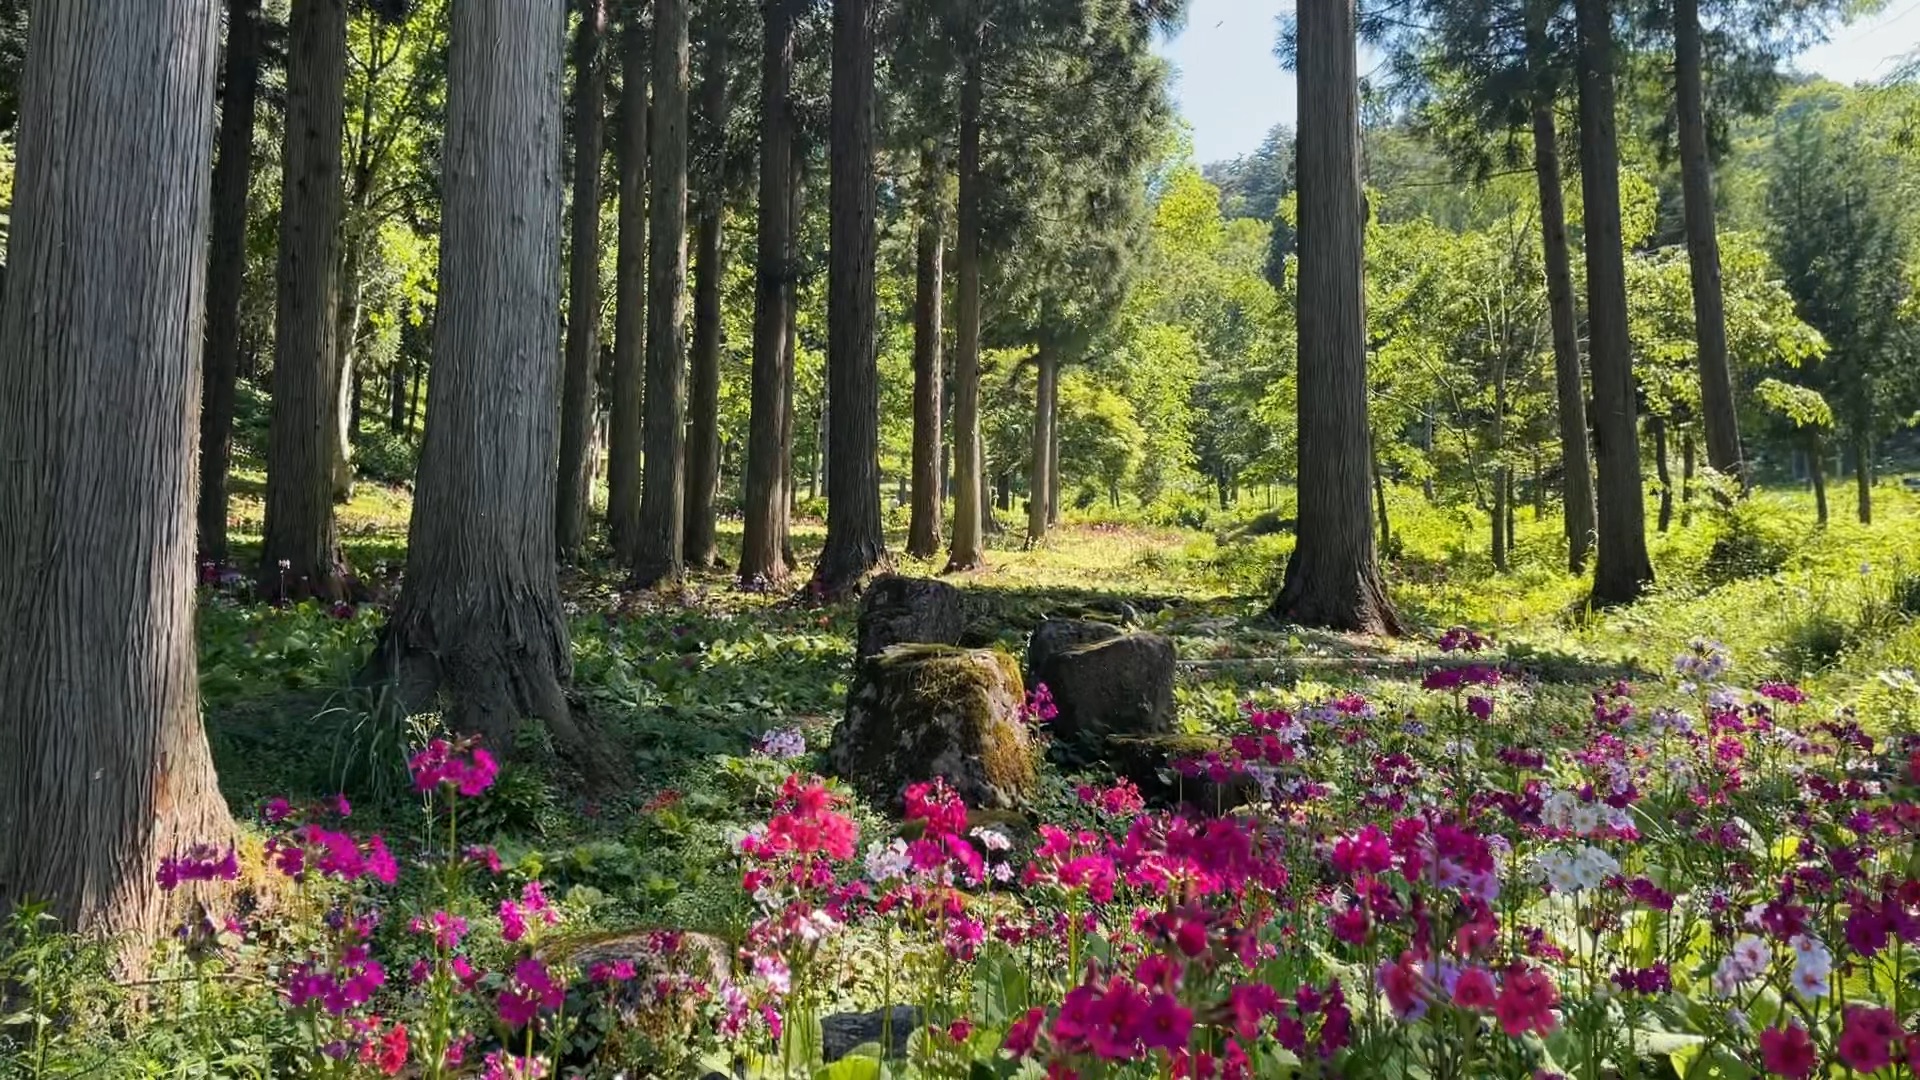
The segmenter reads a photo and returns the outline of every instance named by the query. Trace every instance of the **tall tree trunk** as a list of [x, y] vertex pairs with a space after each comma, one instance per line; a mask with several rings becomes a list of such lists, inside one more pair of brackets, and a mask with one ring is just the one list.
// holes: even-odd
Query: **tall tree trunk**
[[1683, 528], [1691, 526], [1692, 517], [1692, 482], [1695, 474], [1696, 464], [1695, 442], [1691, 429], [1683, 429], [1681, 436], [1681, 455], [1682, 465], [1680, 495], [1681, 524]]
[[409, 321], [407, 311], [401, 311], [401, 342], [387, 372], [388, 385], [386, 392], [386, 427], [389, 434], [398, 435], [405, 432], [407, 376], [413, 362], [413, 355], [410, 348], [413, 328]]
[[1508, 505], [1509, 489], [1507, 478], [1509, 466], [1502, 463], [1496, 465], [1493, 471], [1493, 502], [1490, 515], [1491, 525], [1491, 553], [1495, 571], [1502, 573], [1509, 571], [1509, 556], [1510, 542]]
[[203, 340], [213, 109], [220, 18], [216, 0], [36, 0], [22, 75], [12, 227], [0, 330], [0, 567], [0, 671], [10, 702], [0, 713], [0, 915], [38, 899], [66, 930], [152, 940], [171, 920], [154, 872], [162, 860], [204, 842], [224, 850], [234, 837], [199, 716], [193, 588], [196, 414]]
[[646, 311], [648, 103], [650, 42], [637, 5], [631, 5], [622, 37], [623, 80], [620, 107], [618, 244], [615, 285], [616, 301], [615, 334], [608, 443], [608, 529], [617, 560], [630, 566], [637, 555], [641, 498], [642, 441]]
[[1300, 113], [1298, 143], [1299, 201], [1298, 444], [1299, 506], [1297, 540], [1271, 613], [1293, 623], [1369, 633], [1399, 633], [1400, 625], [1379, 573], [1370, 510], [1370, 466], [1363, 275], [1364, 206], [1360, 180], [1354, 0], [1303, 0], [1298, 4]]
[[574, 158], [564, 372], [561, 398], [556, 517], [556, 544], [563, 559], [575, 556], [584, 543], [587, 525], [590, 478], [588, 462], [594, 415], [594, 366], [599, 356], [600, 296], [600, 248], [599, 235], [604, 127], [604, 73], [599, 56], [606, 23], [605, 0], [578, 0], [579, 20], [574, 42]]
[[688, 453], [685, 519], [685, 558], [690, 565], [706, 570], [717, 563], [716, 511], [720, 474], [719, 404], [722, 324], [722, 290], [725, 274], [723, 231], [725, 212], [722, 167], [726, 147], [727, 95], [727, 50], [725, 21], [716, 13], [710, 13], [706, 36], [701, 108], [702, 139], [707, 145], [711, 170], [704, 178], [696, 235], [694, 338], [689, 389]]
[[1673, 487], [1670, 472], [1666, 416], [1654, 412], [1649, 417], [1649, 426], [1653, 438], [1656, 479], [1659, 489], [1657, 532], [1666, 533], [1670, 527], [1673, 511]]
[[336, 601], [346, 595], [346, 575], [334, 526], [334, 460], [340, 440], [340, 247], [342, 196], [340, 165], [348, 40], [347, 0], [301, 0], [292, 13], [286, 62], [286, 142], [282, 156], [284, 180], [280, 194], [280, 256], [275, 273], [275, 364], [273, 368], [273, 413], [267, 436], [267, 518], [261, 539], [260, 589], [277, 600], [315, 596]]
[[913, 356], [914, 377], [911, 506], [907, 551], [916, 558], [930, 559], [937, 555], [941, 546], [943, 501], [941, 467], [944, 386], [942, 357], [945, 233], [945, 172], [935, 149], [922, 149], [919, 217], [916, 241], [916, 277]]
[[1370, 438], [1369, 444], [1372, 497], [1377, 519], [1379, 550], [1386, 551], [1391, 547], [1392, 533], [1383, 475], [1376, 443]]
[[1829, 511], [1825, 470], [1826, 448], [1817, 435], [1808, 440], [1807, 456], [1810, 475], [1816, 501], [1817, 519], [1818, 526], [1823, 528], [1829, 523]]
[[359, 428], [359, 390], [362, 373], [357, 362], [358, 337], [362, 319], [362, 268], [366, 238], [357, 220], [351, 215], [345, 215], [342, 225], [342, 250], [337, 289], [339, 294], [338, 325], [336, 329], [337, 365], [334, 383], [337, 394], [332, 415], [336, 430], [331, 446], [329, 469], [332, 497], [335, 503], [345, 503], [351, 496], [354, 476], [352, 464], [353, 443]]
[[1597, 556], [1592, 598], [1595, 607], [1626, 603], [1637, 599], [1654, 577], [1645, 541], [1645, 510], [1636, 419], [1634, 380], [1628, 334], [1615, 125], [1612, 14], [1610, 0], [1576, 0], [1581, 51], [1578, 73], [1581, 160], [1595, 453], [1597, 469]]
[[1703, 424], [1709, 464], [1744, 487], [1747, 482], [1730, 369], [1704, 93], [1704, 66], [1698, 0], [1673, 0], [1672, 12], [1675, 43], [1676, 110], [1685, 225], [1697, 343]]
[[337, 345], [342, 197], [342, 142], [346, 38], [346, 0], [300, 0], [293, 8], [289, 33], [282, 205], [276, 284], [276, 362], [274, 366], [262, 554], [258, 581], [263, 594], [279, 599], [313, 596], [337, 600], [347, 591], [333, 515], [333, 460], [337, 451], [340, 384]]
[[[426, 363], [422, 360], [414, 362], [408, 394], [406, 425], [409, 431], [416, 431], [420, 429], [421, 417], [420, 411]], [[429, 341], [433, 332], [430, 324], [428, 329]]]
[[979, 31], [975, 28], [973, 40], [964, 45], [960, 108], [959, 183], [956, 249], [957, 291], [955, 301], [956, 339], [954, 370], [953, 438], [955, 475], [954, 494], [955, 508], [948, 571], [972, 570], [984, 564], [984, 461], [979, 419], [979, 369], [981, 342], [981, 244], [984, 177], [981, 158], [983, 75], [981, 65]]
[[207, 278], [207, 331], [199, 437], [200, 458], [197, 524], [199, 558], [219, 565], [228, 560], [227, 515], [232, 431], [241, 339], [240, 308], [244, 283], [248, 197], [252, 168], [252, 138], [261, 59], [260, 0], [227, 0], [228, 23], [217, 159], [213, 173], [211, 230]]
[[1060, 521], [1062, 477], [1060, 462], [1060, 454], [1062, 438], [1058, 399], [1059, 395], [1059, 378], [1055, 378], [1050, 408], [1054, 419], [1052, 439], [1050, 440], [1048, 474], [1049, 480], [1047, 505], [1049, 528], [1057, 526]]
[[796, 423], [796, 387], [799, 340], [800, 270], [802, 263], [800, 224], [805, 218], [808, 146], [801, 132], [796, 129], [789, 143], [790, 157], [788, 188], [788, 211], [787, 264], [791, 269], [785, 286], [786, 296], [784, 307], [784, 390], [785, 406], [781, 431], [783, 465], [781, 474], [782, 492], [777, 529], [783, 557], [790, 571], [799, 565], [793, 549], [791, 521], [796, 504], [794, 474]]
[[1569, 571], [1576, 575], [1584, 572], [1594, 535], [1595, 509], [1585, 392], [1580, 354], [1563, 191], [1553, 103], [1551, 99], [1536, 102], [1532, 112], [1534, 148], [1553, 345], [1558, 428], [1561, 443], [1563, 507]]
[[879, 478], [879, 395], [876, 342], [876, 206], [874, 144], [875, 54], [873, 0], [833, 0], [832, 98], [831, 103], [828, 387], [835, 418], [828, 438], [831, 466], [828, 476], [827, 536], [813, 578], [819, 594], [833, 597], [858, 589], [871, 572], [887, 564]]
[[1037, 376], [1029, 487], [1029, 511], [1027, 547], [1036, 547], [1045, 542], [1049, 521], [1048, 504], [1051, 485], [1051, 445], [1053, 440], [1055, 419], [1053, 407], [1057, 377], [1057, 358], [1051, 349], [1041, 347], [1035, 358]]
[[1854, 466], [1857, 494], [1857, 517], [1860, 524], [1868, 525], [1872, 524], [1872, 484], [1871, 441], [1868, 436], [1858, 434], [1853, 441]]
[[687, 345], [685, 340], [687, 256], [689, 45], [688, 0], [655, 0], [652, 87], [649, 289], [644, 439], [645, 451], [640, 527], [633, 566], [635, 584], [644, 587], [680, 579], [684, 570], [685, 434]]
[[795, 13], [789, 0], [772, 0], [761, 7], [764, 14], [760, 116], [760, 150], [756, 232], [755, 300], [746, 477], [743, 489], [744, 538], [739, 572], [742, 582], [776, 583], [789, 572], [783, 544], [788, 497], [791, 356], [786, 349], [788, 288], [793, 271], [790, 262], [791, 228], [789, 196], [792, 162], [792, 117], [790, 97], [794, 63]]
[[529, 405], [557, 400], [560, 377], [561, 98], [565, 21], [563, 0], [462, 0], [452, 5], [435, 371], [431, 384], [404, 583], [369, 674], [394, 683], [400, 707], [425, 712], [437, 699], [450, 730], [482, 734], [497, 750], [511, 747], [515, 729], [524, 719], [545, 723], [559, 748], [592, 776], [603, 770], [605, 758], [573, 718], [564, 689], [570, 675], [569, 639], [558, 592], [554, 537], [558, 410]]

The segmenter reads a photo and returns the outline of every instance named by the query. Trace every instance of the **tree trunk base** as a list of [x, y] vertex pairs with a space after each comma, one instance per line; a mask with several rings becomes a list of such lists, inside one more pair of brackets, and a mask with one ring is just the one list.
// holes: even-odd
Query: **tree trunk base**
[[831, 603], [859, 595], [873, 578], [890, 570], [891, 564], [883, 545], [858, 545], [837, 552], [824, 554], [807, 587], [808, 596], [820, 602]]
[[1310, 572], [1299, 566], [1298, 560], [1290, 558], [1281, 591], [1268, 610], [1268, 617], [1294, 625], [1378, 636], [1401, 636], [1404, 629], [1379, 577], [1361, 572], [1342, 575]]
[[[515, 753], [522, 725], [529, 721], [543, 724], [555, 753], [598, 789], [612, 787], [617, 778], [612, 748], [585, 711], [567, 692], [560, 667], [566, 655], [564, 631], [557, 620], [505, 612], [497, 620], [462, 619], [448, 641], [440, 637], [430, 616], [397, 614], [385, 629], [361, 679], [362, 684], [391, 688], [383, 706], [405, 716], [438, 710], [450, 732], [476, 735], [503, 757]], [[502, 626], [501, 633], [475, 632], [481, 626]]]

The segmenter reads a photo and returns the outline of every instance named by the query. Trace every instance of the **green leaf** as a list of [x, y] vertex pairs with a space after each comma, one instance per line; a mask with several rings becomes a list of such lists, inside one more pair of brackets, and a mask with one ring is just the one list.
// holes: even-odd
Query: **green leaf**
[[881, 1062], [876, 1058], [848, 1056], [813, 1072], [816, 1080], [880, 1080], [883, 1071]]

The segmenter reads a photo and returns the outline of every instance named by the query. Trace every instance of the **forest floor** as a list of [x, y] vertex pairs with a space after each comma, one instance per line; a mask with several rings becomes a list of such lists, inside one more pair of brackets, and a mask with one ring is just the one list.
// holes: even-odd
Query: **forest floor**
[[[1649, 537], [1658, 582], [1644, 601], [1615, 611], [1585, 609], [1586, 581], [1567, 575], [1559, 519], [1522, 510], [1509, 571], [1491, 566], [1485, 512], [1429, 505], [1411, 488], [1390, 493], [1394, 535], [1386, 571], [1393, 598], [1414, 632], [1393, 643], [1277, 626], [1263, 616], [1293, 541], [1270, 526], [1292, 512], [1286, 504], [1212, 512], [1206, 530], [1072, 516], [1040, 550], [1019, 550], [1019, 529], [994, 537], [987, 569], [949, 578], [976, 597], [970, 639], [1023, 651], [1025, 635], [1043, 618], [1097, 611], [1173, 638], [1181, 661], [1177, 698], [1183, 728], [1205, 732], [1259, 692], [1303, 697], [1347, 690], [1388, 697], [1416, 686], [1441, 630], [1462, 624], [1492, 635], [1503, 658], [1520, 664], [1537, 680], [1538, 708], [1582, 710], [1599, 682], [1667, 677], [1674, 657], [1702, 637], [1726, 646], [1743, 680], [1793, 679], [1830, 706], [1855, 707], [1875, 727], [1920, 725], [1920, 505], [1920, 496], [1894, 479], [1879, 486], [1873, 526], [1842, 519], [1816, 530], [1810, 495], [1795, 490], [1763, 490], [1729, 514], [1702, 510]], [[680, 595], [626, 592], [608, 561], [563, 575], [573, 639], [575, 690], [627, 753], [631, 787], [616, 798], [583, 799], [527, 778], [515, 824], [526, 842], [544, 847], [576, 837], [616, 835], [663, 794], [695, 789], [716, 760], [741, 752], [765, 731], [796, 726], [821, 747], [844, 707], [855, 613], [851, 606], [820, 608], [738, 590], [725, 570], [692, 574]], [[201, 667], [204, 702], [224, 787], [239, 809], [271, 796], [344, 790], [384, 804], [407, 780], [397, 747], [408, 735], [370, 722], [371, 703], [350, 684], [384, 617], [376, 604], [349, 611], [243, 604], [216, 596], [203, 606]], [[348, 561], [371, 581], [389, 581], [403, 562], [409, 496], [403, 489], [361, 483], [339, 517]], [[240, 475], [234, 512], [242, 559], [260, 511], [256, 486]], [[818, 521], [796, 523], [796, 555], [807, 566], [822, 537]], [[738, 521], [722, 522], [722, 560], [730, 563], [739, 540]], [[934, 576], [941, 564], [900, 559], [898, 573]], [[888, 507], [902, 529], [905, 508]]]
[[[221, 782], [244, 828], [233, 870], [187, 860], [190, 872], [242, 879], [235, 920], [190, 920], [151, 981], [126, 985], [103, 948], [16, 916], [0, 936], [0, 973], [72, 1022], [0, 1021], [0, 1077], [12, 1048], [40, 1047], [24, 1076], [470, 1076], [525, 1076], [1038, 1077], [1046, 1070], [1015, 1043], [1061, 995], [1080, 994], [1085, 945], [1114, 971], [1107, 995], [1165, 978], [1172, 882], [1228, 882], [1178, 910], [1207, 936], [1186, 974], [1193, 1011], [1156, 989], [1158, 1014], [1214, 1046], [1227, 1036], [1225, 1001], [1279, 986], [1274, 1011], [1323, 1009], [1313, 1035], [1351, 1076], [1696, 1076], [1753, 1076], [1754, 1030], [1787, 1012], [1732, 1019], [1718, 980], [1751, 977], [1723, 914], [1765, 909], [1786, 858], [1848, 860], [1807, 925], [1845, 927], [1859, 968], [1808, 1021], [1820, 1046], [1858, 1058], [1861, 1003], [1903, 1008], [1900, 987], [1920, 979], [1920, 960], [1883, 949], [1856, 922], [1880, 909], [1850, 888], [1861, 866], [1896, 881], [1912, 846], [1830, 847], [1843, 828], [1920, 822], [1920, 751], [1879, 734], [1920, 732], [1920, 496], [1891, 481], [1877, 491], [1876, 524], [1815, 527], [1808, 495], [1772, 489], [1649, 537], [1659, 583], [1640, 604], [1589, 613], [1582, 580], [1567, 575], [1558, 519], [1522, 512], [1509, 569], [1492, 567], [1486, 514], [1392, 491], [1386, 577], [1410, 635], [1390, 642], [1279, 627], [1262, 615], [1288, 554], [1287, 505], [1182, 511], [1185, 529], [1079, 513], [1034, 552], [998, 536], [987, 569], [952, 579], [969, 593], [969, 642], [1016, 651], [1043, 617], [1097, 614], [1167, 635], [1176, 645], [1178, 724], [1252, 758], [1213, 763], [1268, 785], [1248, 813], [1150, 814], [1114, 775], [1042, 769], [1023, 813], [970, 816], [955, 801], [900, 824], [812, 778], [847, 696], [855, 609], [740, 591], [724, 571], [694, 574], [678, 594], [633, 593], [604, 559], [564, 574], [577, 696], [615, 748], [620, 786], [588, 791], [532, 744], [464, 796], [414, 794], [435, 718], [396, 719], [353, 680], [380, 633], [382, 604], [269, 606], [217, 587], [200, 598], [202, 700]], [[1492, 1027], [1462, 998], [1423, 1021], [1401, 901], [1350, 874], [1361, 858], [1390, 861], [1413, 908], [1461, 919], [1500, 896], [1502, 1002], [1535, 1002]], [[404, 562], [407, 492], [363, 483], [339, 515], [347, 558], [380, 593]], [[830, 1062], [816, 1033], [903, 999], [922, 1008], [912, 1068], [885, 1072], [872, 1056]], [[1492, 637], [1471, 693], [1430, 691], [1442, 631], [1463, 624]], [[1678, 896], [1722, 901], [1715, 930], [1643, 933]], [[240, 473], [235, 511], [241, 566], [257, 544], [259, 475]], [[1174, 1075], [1143, 1029], [1114, 1044], [1140, 1067], [1098, 1076]], [[1253, 1038], [1268, 1075], [1288, 1076], [1301, 1028]], [[1564, 903], [1604, 895], [1601, 937], [1575, 935]], [[1826, 946], [1796, 938], [1794, 978], [1833, 975]], [[1490, 963], [1464, 923], [1437, 933], [1464, 964]], [[644, 979], [589, 960], [597, 948], [663, 966]], [[795, 552], [807, 564], [822, 540], [818, 522], [802, 521]], [[1541, 1012], [1539, 970], [1551, 973], [1560, 1008]], [[1240, 948], [1256, 936], [1276, 952], [1255, 969]], [[1106, 895], [1067, 872], [1105, 866]], [[1468, 1065], [1411, 1070], [1409, 1054]]]

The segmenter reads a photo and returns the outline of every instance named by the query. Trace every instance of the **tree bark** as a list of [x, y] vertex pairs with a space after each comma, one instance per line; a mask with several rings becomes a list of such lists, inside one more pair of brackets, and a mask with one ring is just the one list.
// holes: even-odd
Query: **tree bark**
[[726, 147], [727, 93], [727, 56], [725, 24], [717, 12], [709, 16], [701, 107], [703, 138], [707, 141], [711, 171], [704, 179], [696, 235], [694, 339], [689, 390], [688, 454], [685, 520], [685, 557], [688, 564], [705, 570], [718, 562], [715, 511], [720, 479], [719, 405], [722, 323], [722, 287], [725, 275], [723, 229], [725, 212], [722, 168]]
[[46, 901], [62, 929], [141, 942], [157, 937], [172, 920], [154, 874], [161, 860], [204, 842], [224, 850], [234, 839], [200, 719], [195, 653], [194, 578], [195, 440], [204, 314], [219, 10], [215, 0], [36, 0], [23, 71], [9, 259], [0, 324], [0, 546], [0, 674], [10, 698], [0, 714], [0, 916], [29, 901]]
[[1666, 418], [1659, 413], [1649, 415], [1649, 425], [1653, 439], [1656, 479], [1659, 489], [1657, 531], [1664, 533], [1669, 529], [1673, 513], [1673, 492], [1670, 472], [1669, 453]]
[[1379, 550], [1386, 551], [1391, 547], [1392, 533], [1383, 475], [1378, 454], [1377, 445], [1370, 440], [1370, 473], [1372, 485], [1372, 499], [1377, 517]]
[[964, 45], [960, 106], [959, 184], [956, 250], [957, 293], [955, 299], [956, 337], [953, 398], [954, 488], [954, 523], [947, 569], [951, 572], [975, 569], [984, 564], [985, 493], [984, 463], [979, 420], [979, 369], [981, 342], [981, 242], [984, 178], [981, 159], [983, 78], [978, 27], [974, 28], [974, 39]]
[[280, 600], [312, 596], [336, 601], [346, 595], [346, 580], [333, 515], [333, 465], [339, 439], [340, 376], [338, 342], [343, 120], [346, 40], [346, 0], [300, 0], [294, 5], [289, 32], [282, 203], [276, 283], [276, 361], [274, 369], [262, 551], [258, 580], [262, 594]]
[[1816, 499], [1817, 525], [1823, 528], [1829, 523], [1829, 511], [1825, 471], [1826, 448], [1818, 437], [1809, 439], [1807, 452], [1812, 485]]
[[1581, 48], [1578, 75], [1583, 203], [1597, 490], [1597, 557], [1591, 602], [1597, 607], [1628, 603], [1638, 598], [1654, 577], [1645, 541], [1645, 508], [1637, 430], [1634, 378], [1629, 344], [1621, 226], [1614, 96], [1612, 12], [1609, 0], [1576, 0]]
[[1493, 474], [1493, 504], [1491, 510], [1491, 550], [1494, 567], [1497, 572], [1506, 573], [1509, 569], [1510, 541], [1508, 503], [1510, 489], [1507, 480], [1509, 465], [1496, 464]]
[[1854, 460], [1857, 495], [1857, 518], [1862, 525], [1872, 524], [1872, 474], [1870, 437], [1859, 435], [1854, 438]]
[[791, 243], [790, 192], [792, 160], [791, 84], [793, 75], [795, 14], [789, 0], [771, 0], [763, 5], [759, 182], [756, 229], [755, 300], [746, 477], [743, 489], [744, 536], [739, 574], [743, 583], [773, 584], [785, 578], [789, 569], [783, 546], [788, 493], [791, 357], [786, 347], [788, 288], [793, 272], [789, 251]]
[[1299, 205], [1298, 351], [1299, 355], [1298, 443], [1299, 507], [1297, 537], [1272, 614], [1293, 623], [1368, 633], [1400, 633], [1399, 622], [1379, 574], [1370, 509], [1370, 430], [1367, 407], [1363, 259], [1365, 212], [1360, 179], [1354, 0], [1303, 0], [1298, 4], [1300, 113], [1298, 141]]
[[921, 201], [916, 242], [916, 277], [913, 356], [913, 427], [910, 525], [907, 550], [913, 557], [929, 559], [938, 555], [943, 533], [941, 460], [944, 394], [942, 356], [945, 232], [945, 175], [936, 152], [929, 148], [921, 152]]
[[1553, 103], [1550, 99], [1536, 103], [1533, 110], [1533, 139], [1552, 334], [1558, 427], [1562, 450], [1564, 519], [1569, 571], [1577, 575], [1584, 572], [1593, 541], [1595, 513], [1585, 388], [1580, 354], [1563, 191]]
[[1035, 358], [1037, 376], [1029, 490], [1028, 548], [1036, 547], [1045, 542], [1049, 523], [1049, 501], [1051, 485], [1051, 447], [1054, 435], [1055, 414], [1053, 409], [1057, 376], [1057, 360], [1051, 349], [1041, 348]]
[[1683, 429], [1680, 440], [1681, 448], [1680, 521], [1683, 528], [1691, 526], [1692, 517], [1692, 483], [1696, 468], [1696, 455], [1694, 438], [1691, 429]]
[[796, 390], [799, 338], [800, 279], [803, 263], [799, 228], [805, 217], [808, 176], [808, 146], [803, 133], [796, 128], [789, 143], [790, 159], [788, 175], [788, 223], [786, 265], [790, 268], [785, 287], [784, 320], [784, 412], [781, 430], [782, 448], [781, 494], [777, 530], [782, 556], [790, 572], [800, 566], [792, 544], [792, 515], [797, 504], [794, 465], [797, 427]]
[[1051, 408], [1054, 417], [1053, 436], [1050, 442], [1048, 505], [1048, 524], [1050, 528], [1057, 526], [1060, 521], [1062, 477], [1060, 459], [1061, 455], [1062, 427], [1060, 420], [1058, 397], [1059, 393], [1059, 381], [1056, 376], [1053, 389]]
[[197, 523], [199, 557], [208, 563], [225, 564], [228, 559], [227, 519], [232, 430], [241, 339], [240, 309], [244, 283], [248, 198], [252, 168], [252, 137], [261, 61], [260, 0], [227, 0], [228, 23], [217, 159], [213, 173], [212, 218], [207, 277], [207, 330], [199, 438], [200, 460]]
[[633, 567], [634, 583], [642, 588], [678, 580], [684, 572], [685, 436], [687, 358], [686, 331], [689, 51], [688, 0], [657, 0], [655, 7], [652, 76], [649, 290], [644, 438], [645, 450], [640, 526]]
[[827, 533], [813, 581], [817, 595], [832, 597], [858, 590], [872, 572], [888, 565], [881, 506], [878, 454], [879, 400], [876, 331], [876, 201], [874, 160], [875, 56], [873, 0], [833, 0], [832, 92], [831, 97], [829, 294], [827, 378], [835, 420], [828, 434], [829, 455]]
[[1686, 236], [1695, 321], [1703, 423], [1709, 464], [1745, 488], [1747, 483], [1731, 377], [1704, 95], [1704, 66], [1698, 0], [1672, 0], [1675, 46], [1676, 110]]
[[618, 151], [619, 194], [615, 332], [608, 443], [609, 531], [616, 559], [630, 566], [637, 555], [641, 498], [642, 441], [646, 311], [648, 102], [650, 41], [640, 18], [638, 5], [633, 5], [623, 32], [621, 122]]
[[499, 751], [512, 747], [514, 730], [524, 719], [545, 723], [557, 747], [592, 777], [604, 769], [605, 756], [574, 718], [564, 688], [570, 676], [569, 640], [557, 583], [554, 534], [558, 410], [537, 405], [557, 401], [560, 372], [561, 97], [565, 21], [563, 0], [462, 0], [452, 6], [435, 358], [403, 586], [369, 673], [376, 682], [393, 681], [399, 707], [416, 712], [438, 706], [450, 730], [480, 734]]
[[341, 262], [338, 281], [339, 305], [336, 339], [337, 352], [335, 381], [336, 395], [332, 416], [336, 431], [331, 443], [329, 470], [332, 499], [337, 504], [343, 504], [351, 498], [354, 475], [352, 464], [353, 439], [357, 436], [359, 423], [359, 381], [362, 375], [357, 362], [357, 344], [362, 315], [362, 266], [365, 238], [356, 219], [343, 210]]
[[604, 74], [599, 55], [606, 22], [605, 0], [579, 0], [579, 21], [574, 42], [574, 158], [564, 370], [561, 400], [560, 441], [556, 503], [556, 542], [562, 559], [576, 556], [584, 543], [587, 527], [590, 478], [589, 456], [594, 416], [594, 365], [599, 356], [600, 294], [600, 223], [602, 160], [604, 153]]

